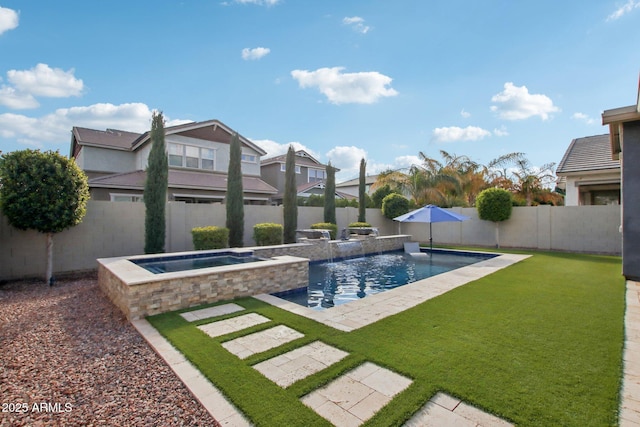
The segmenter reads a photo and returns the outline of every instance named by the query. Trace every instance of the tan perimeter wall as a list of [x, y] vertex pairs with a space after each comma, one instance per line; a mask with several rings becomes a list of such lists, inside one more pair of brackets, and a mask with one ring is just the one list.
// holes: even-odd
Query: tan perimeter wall
[[[515, 207], [511, 219], [500, 224], [500, 245], [506, 247], [616, 254], [621, 254], [620, 206], [595, 206], [561, 207]], [[54, 273], [97, 269], [96, 258], [136, 255], [144, 253], [144, 203], [89, 201], [87, 214], [81, 224], [54, 236]], [[10, 226], [4, 216], [0, 215], [0, 280], [6, 280], [33, 277], [44, 277], [46, 266], [45, 236], [39, 232], [17, 230]], [[193, 250], [190, 231], [194, 227], [210, 225], [224, 226], [226, 221], [225, 205], [216, 204], [189, 204], [178, 202], [169, 202], [167, 210], [167, 232], [166, 251], [171, 252]], [[493, 223], [479, 220], [475, 208], [454, 208], [453, 211], [469, 216], [471, 220], [460, 223], [433, 223], [433, 239], [435, 244], [469, 245], [490, 247], [495, 246], [495, 228]], [[379, 229], [380, 235], [411, 234], [414, 241], [429, 242], [429, 224], [399, 223], [384, 218], [379, 209], [367, 209], [367, 221]], [[245, 219], [244, 246], [255, 246], [252, 236], [254, 224], [265, 222], [282, 223], [283, 207], [246, 205], [244, 209]], [[323, 208], [300, 207], [298, 211], [298, 229], [309, 228], [312, 223], [323, 222]], [[358, 210], [354, 208], [336, 208], [338, 230], [357, 220]]]

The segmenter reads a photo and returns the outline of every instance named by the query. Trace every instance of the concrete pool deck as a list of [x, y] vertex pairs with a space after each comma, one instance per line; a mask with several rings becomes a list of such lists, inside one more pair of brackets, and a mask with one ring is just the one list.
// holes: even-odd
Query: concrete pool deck
[[[530, 255], [503, 254], [497, 257], [410, 284], [324, 311], [317, 311], [265, 294], [254, 297], [283, 309], [317, 321], [346, 332], [354, 330], [400, 312], [527, 258]], [[354, 372], [349, 372], [329, 384], [302, 397], [301, 401], [336, 426], [358, 426], [371, 417], [411, 383], [410, 379], [366, 361]], [[154, 349], [167, 363], [200, 402], [222, 426], [251, 426], [250, 422], [178, 351], [144, 319], [132, 320], [132, 324]], [[445, 425], [468, 426], [510, 426], [507, 422], [439, 392], [421, 408], [405, 425], [410, 426], [440, 426]], [[317, 360], [309, 360], [310, 352], [301, 348], [253, 367], [276, 383], [285, 387], [323, 367], [313, 367]], [[185, 320], [192, 321], [244, 310], [240, 306], [231, 303], [182, 314]], [[342, 350], [331, 348], [320, 342], [314, 345], [331, 355], [336, 363], [344, 356]], [[266, 348], [263, 338], [259, 333], [241, 337], [246, 345], [251, 345], [253, 335], [257, 348]], [[283, 366], [287, 366], [288, 378], [283, 377]], [[239, 323], [249, 326], [244, 318]], [[272, 346], [279, 345], [276, 339]], [[220, 323], [228, 328], [228, 323]]]

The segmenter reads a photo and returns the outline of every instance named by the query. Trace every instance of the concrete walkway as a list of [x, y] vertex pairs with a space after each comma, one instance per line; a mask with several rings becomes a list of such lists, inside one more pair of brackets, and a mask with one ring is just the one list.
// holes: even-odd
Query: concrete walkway
[[623, 360], [624, 369], [623, 384], [621, 394], [621, 400], [619, 416], [620, 418], [620, 426], [627, 427], [640, 426], [640, 283], [633, 281], [626, 281], [626, 289], [625, 338]]
[[[256, 297], [284, 309], [344, 331], [351, 331], [402, 311], [524, 259], [529, 256], [507, 254], [378, 294], [321, 312], [315, 311], [266, 294]], [[301, 401], [336, 426], [360, 426], [411, 384], [412, 380], [373, 363], [367, 362], [324, 386], [302, 397]], [[193, 394], [222, 426], [250, 426], [250, 422], [188, 361], [145, 320], [132, 321], [138, 331], [175, 372]], [[253, 367], [280, 386], [284, 388], [346, 357], [348, 353], [318, 341], [257, 364]], [[429, 401], [407, 422], [406, 426], [506, 426], [510, 424], [454, 398], [439, 393]], [[254, 312], [241, 313], [245, 308], [233, 303], [182, 313], [187, 322], [211, 318], [212, 322], [198, 327], [210, 336], [218, 336], [270, 321]], [[281, 325], [276, 327], [225, 342], [223, 346], [241, 359], [302, 337], [300, 333]], [[239, 316], [215, 322], [215, 317], [237, 312]]]

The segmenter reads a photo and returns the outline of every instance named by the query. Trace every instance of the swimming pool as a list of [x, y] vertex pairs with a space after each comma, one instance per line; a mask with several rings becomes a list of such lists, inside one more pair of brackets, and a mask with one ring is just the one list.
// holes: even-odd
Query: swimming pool
[[191, 253], [186, 255], [172, 256], [165, 256], [130, 260], [134, 263], [152, 273], [157, 274], [222, 266], [239, 264], [264, 260], [265, 259], [254, 256], [252, 252], [240, 253], [242, 252], [219, 252], [217, 253], [204, 253], [206, 254]]
[[414, 258], [402, 252], [393, 252], [333, 262], [309, 263], [309, 287], [271, 294], [282, 299], [316, 310], [323, 310], [357, 300], [420, 280], [495, 257], [493, 254], [444, 251], [434, 251], [429, 258]]

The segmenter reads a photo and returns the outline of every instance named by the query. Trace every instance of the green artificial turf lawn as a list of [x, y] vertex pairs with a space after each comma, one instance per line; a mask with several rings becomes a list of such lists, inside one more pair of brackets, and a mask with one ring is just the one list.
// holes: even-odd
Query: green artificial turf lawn
[[[372, 426], [401, 425], [439, 390], [519, 425], [616, 426], [622, 370], [624, 287], [619, 257], [534, 252], [532, 257], [496, 273], [456, 289], [399, 314], [354, 331], [345, 333], [250, 298], [235, 300], [245, 311], [215, 319], [256, 312], [270, 318], [272, 322], [220, 338], [210, 338], [195, 327], [214, 319], [189, 323], [173, 312], [151, 317], [149, 321], [182, 352], [257, 426], [285, 425], [306, 426], [330, 424], [300, 402], [301, 397], [365, 361], [370, 361], [413, 379], [413, 384], [364, 424]], [[285, 389], [280, 388], [251, 367], [258, 362], [317, 340], [347, 351], [350, 355], [338, 363]], [[304, 338], [242, 361], [224, 349], [219, 343], [272, 326], [284, 324], [305, 334]]]

